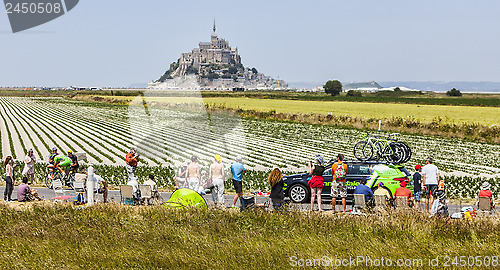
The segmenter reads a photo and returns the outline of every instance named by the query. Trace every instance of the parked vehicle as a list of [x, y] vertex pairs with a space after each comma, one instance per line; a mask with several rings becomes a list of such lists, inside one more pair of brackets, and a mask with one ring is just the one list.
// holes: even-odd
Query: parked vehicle
[[[355, 160], [351, 161], [343, 161], [349, 167], [346, 175], [347, 195], [347, 200], [353, 200], [354, 189], [359, 185], [361, 179], [368, 179], [367, 184], [374, 192], [378, 187], [378, 183], [382, 181], [392, 197], [395, 191], [400, 185], [401, 181], [407, 181], [407, 187], [413, 192], [412, 179], [411, 174], [401, 165], [396, 165], [375, 161], [360, 161]], [[308, 182], [311, 177], [310, 173], [303, 173], [292, 175], [284, 176], [283, 180], [285, 184], [285, 196], [295, 203], [302, 203], [309, 202], [310, 198], [310, 187]], [[322, 199], [331, 200], [331, 189], [333, 176], [331, 170], [331, 164], [328, 164], [323, 175], [324, 181], [324, 187], [322, 191]]]

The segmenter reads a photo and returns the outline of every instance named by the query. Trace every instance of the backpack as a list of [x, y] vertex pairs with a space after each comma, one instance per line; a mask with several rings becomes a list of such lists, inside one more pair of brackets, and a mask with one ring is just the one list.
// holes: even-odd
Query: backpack
[[76, 205], [80, 205], [84, 204], [84, 202], [83, 193], [77, 193], [73, 200], [73, 203]]
[[346, 175], [346, 171], [343, 165], [345, 165], [342, 163], [336, 163], [338, 164], [337, 168], [335, 172], [335, 179], [345, 179]]

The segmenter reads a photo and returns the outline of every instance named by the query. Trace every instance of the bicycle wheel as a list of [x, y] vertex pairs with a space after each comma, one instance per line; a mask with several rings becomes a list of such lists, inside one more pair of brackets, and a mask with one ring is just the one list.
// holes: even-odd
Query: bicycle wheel
[[74, 189], [75, 173], [71, 172], [72, 173], [69, 173], [67, 182], [67, 186], [71, 188], [72, 189]]
[[389, 162], [396, 163], [394, 164], [399, 164], [403, 161], [405, 157], [405, 153], [403, 147], [395, 143], [391, 143], [384, 149], [383, 154], [384, 158]]
[[409, 161], [412, 155], [412, 153], [411, 149], [406, 143], [402, 142], [397, 142], [400, 144], [401, 144], [405, 152], [405, 159], [401, 162], [404, 163], [405, 163]]
[[356, 144], [354, 148], [354, 153], [355, 157], [359, 160], [364, 161], [371, 159], [373, 156], [373, 146], [367, 142], [365, 141], [361, 141]]
[[52, 189], [52, 185], [54, 174], [53, 172], [49, 172], [46, 176], [45, 179], [45, 183], [47, 187], [47, 188]]

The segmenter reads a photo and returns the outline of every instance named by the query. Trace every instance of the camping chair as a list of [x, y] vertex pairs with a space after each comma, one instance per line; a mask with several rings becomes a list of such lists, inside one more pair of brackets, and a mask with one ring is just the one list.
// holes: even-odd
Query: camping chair
[[[352, 208], [354, 213], [361, 212], [360, 210], [362, 209], [366, 209], [367, 206], [366, 203], [364, 194], [354, 194], [354, 201], [352, 205]], [[358, 210], [359, 208], [359, 212]]]
[[133, 194], [133, 190], [132, 186], [128, 185], [120, 185], [120, 189], [121, 203], [123, 203], [129, 205], [135, 205], [135, 200]]
[[52, 198], [54, 201], [55, 202], [61, 202], [67, 200], [65, 199], [73, 198], [73, 196], [71, 196], [65, 195], [62, 183], [62, 181], [58, 179], [52, 182], [52, 187], [56, 196]]
[[253, 196], [244, 196], [240, 197], [240, 202], [241, 204], [240, 211], [251, 210], [253, 210], [255, 207], [255, 197]]
[[402, 210], [406, 210], [410, 209], [409, 206], [409, 198], [407, 197], [396, 197], [395, 200], [395, 208], [398, 209]]
[[86, 196], [86, 192], [85, 181], [77, 180], [79, 181], [75, 181], [73, 187], [76, 193], [81, 195], [85, 204]]
[[383, 195], [374, 195], [375, 202], [375, 206], [378, 207], [384, 208], [385, 209], [388, 205], [387, 196]]
[[139, 185], [139, 189], [141, 196], [141, 202], [145, 203], [147, 199], [148, 205], [150, 200], [151, 199], [153, 198], [152, 193], [152, 187], [149, 185]]
[[479, 197], [478, 205], [478, 209], [480, 213], [486, 213], [493, 214], [493, 210], [494, 212], [495, 210], [491, 203], [491, 198], [487, 197]]

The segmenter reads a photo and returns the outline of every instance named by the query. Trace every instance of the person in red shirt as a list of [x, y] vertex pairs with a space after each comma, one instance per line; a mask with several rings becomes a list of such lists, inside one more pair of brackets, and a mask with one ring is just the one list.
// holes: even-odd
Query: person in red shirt
[[491, 205], [494, 206], [494, 204], [492, 198], [492, 192], [490, 190], [491, 186], [488, 182], [484, 182], [482, 185], [482, 191], [481, 189], [477, 197], [486, 197], [490, 198]]
[[400, 187], [396, 189], [395, 194], [394, 192], [394, 197], [408, 197], [410, 202], [413, 196], [411, 192], [407, 187], [406, 189], [407, 182], [405, 181], [401, 181], [400, 183]]
[[128, 154], [126, 156], [126, 169], [128, 176], [129, 180], [133, 177], [135, 176], [135, 172], [137, 165], [139, 161], [139, 157], [140, 155], [136, 153], [135, 149], [132, 148]]

